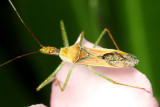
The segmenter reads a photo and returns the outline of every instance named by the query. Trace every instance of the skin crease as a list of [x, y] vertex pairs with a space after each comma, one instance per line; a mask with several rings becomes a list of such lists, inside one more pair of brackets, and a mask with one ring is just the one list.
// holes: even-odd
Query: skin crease
[[[146, 88], [151, 93], [147, 93], [146, 91], [139, 89], [124, 86], [116, 85], [106, 80], [90, 71], [86, 66], [82, 65], [77, 65], [73, 70], [70, 78], [66, 87], [64, 91], [62, 93], [57, 83], [57, 81], [54, 81], [52, 86], [52, 90], [50, 103], [51, 107], [119, 107], [158, 107], [158, 103], [156, 99], [153, 96], [152, 88], [150, 83], [146, 76], [139, 71], [133, 67], [124, 68], [120, 68], [100, 67], [92, 66], [93, 69], [102, 74], [109, 77], [118, 82], [123, 83], [134, 86]], [[63, 86], [65, 80], [69, 70], [72, 64], [67, 62], [58, 73], [55, 77], [61, 82], [61, 86]], [[85, 46], [91, 48], [93, 47], [93, 44], [89, 42], [84, 39], [83, 42], [83, 46]], [[79, 38], [76, 43], [79, 42], [80, 38], [79, 36]]]
[[[157, 101], [153, 96], [152, 87], [149, 81], [146, 76], [136, 69], [134, 67], [122, 68], [100, 67], [92, 66], [93, 69], [102, 74], [109, 77], [118, 82], [123, 83], [134, 86], [146, 88], [151, 93], [147, 93], [146, 91], [139, 89], [123, 86], [117, 85], [110, 82], [95, 74], [89, 70], [86, 66], [82, 65], [77, 65], [73, 70], [71, 76], [65, 89], [62, 93], [55, 79], [54, 83], [53, 81], [52, 88], [50, 104], [50, 107], [158, 107], [159, 105]], [[60, 80], [62, 87], [70, 68], [72, 64], [67, 62], [58, 73], [56, 76], [56, 79]], [[91, 48], [93, 47], [93, 44], [84, 39], [83, 42], [83, 46], [85, 46]], [[32, 107], [45, 107], [47, 106], [40, 104], [29, 106]], [[76, 43], [80, 42], [80, 37], [79, 37]]]

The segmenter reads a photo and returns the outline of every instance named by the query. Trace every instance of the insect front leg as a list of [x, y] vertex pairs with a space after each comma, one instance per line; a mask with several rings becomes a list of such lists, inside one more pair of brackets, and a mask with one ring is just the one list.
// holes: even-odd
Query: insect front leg
[[133, 86], [121, 83], [119, 83], [115, 81], [110, 78], [103, 75], [97, 72], [92, 68], [89, 66], [87, 67], [94, 73], [107, 80], [110, 82], [114, 83], [114, 84], [126, 86], [130, 87], [144, 90], [148, 92], [149, 94], [149, 91], [144, 88]]
[[65, 63], [66, 62], [62, 62], [51, 75], [44, 80], [36, 89], [38, 91], [46, 85], [53, 81], [55, 78], [54, 77], [63, 66]]
[[103, 35], [104, 35], [107, 31], [109, 35], [117, 50], [120, 50], [114, 39], [109, 30], [110, 29], [106, 29], [106, 27], [101, 33], [97, 40], [96, 41], [93, 47], [94, 48], [97, 46]]
[[65, 47], [69, 47], [69, 44], [66, 31], [65, 28], [63, 21], [61, 19], [60, 24], [62, 35], [62, 37], [64, 44]]
[[74, 67], [75, 67], [75, 64], [73, 64], [70, 69], [67, 76], [65, 81], [63, 85], [63, 86], [62, 88], [59, 80], [58, 79], [58, 84], [62, 92], [63, 90], [64, 92], [64, 88], [65, 89], [67, 84], [72, 72]]

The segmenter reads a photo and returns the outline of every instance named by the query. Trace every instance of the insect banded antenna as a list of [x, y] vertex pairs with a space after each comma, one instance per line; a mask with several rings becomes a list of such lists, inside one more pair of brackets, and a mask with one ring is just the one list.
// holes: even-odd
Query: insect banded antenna
[[30, 33], [40, 46], [43, 47], [43, 46], [38, 40], [34, 34], [33, 34], [29, 28], [25, 23], [18, 12], [15, 7], [11, 1], [12, 0], [9, 0], [9, 2], [16, 13], [20, 20]]

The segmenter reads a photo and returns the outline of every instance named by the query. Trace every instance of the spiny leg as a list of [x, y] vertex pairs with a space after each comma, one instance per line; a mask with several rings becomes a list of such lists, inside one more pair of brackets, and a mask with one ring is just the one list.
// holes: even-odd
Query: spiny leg
[[110, 78], [103, 75], [97, 72], [89, 66], [87, 67], [94, 73], [107, 80], [110, 82], [114, 83], [115, 84], [126, 86], [130, 87], [144, 90], [148, 92], [149, 94], [149, 91], [144, 88], [133, 86], [121, 83], [119, 83], [115, 81]]
[[61, 90], [61, 91], [65, 91], [64, 90], [67, 84], [72, 72], [74, 67], [76, 66], [73, 64], [70, 69], [67, 76], [64, 84], [63, 83], [63, 87], [61, 87], [60, 82], [58, 79], [58, 84]]
[[44, 86], [48, 84], [55, 79], [54, 77], [63, 66], [65, 63], [66, 62], [62, 62], [55, 70], [52, 74], [43, 81], [36, 89], [38, 91], [44, 87]]
[[66, 31], [65, 28], [63, 21], [62, 19], [60, 22], [61, 31], [62, 33], [62, 37], [64, 44], [65, 47], [69, 47], [69, 44]]
[[117, 49], [118, 50], [120, 50], [114, 39], [109, 30], [110, 29], [106, 29], [106, 27], [101, 33], [97, 40], [96, 41], [93, 47], [94, 48], [97, 46], [103, 35], [104, 35], [107, 31], [112, 41]]

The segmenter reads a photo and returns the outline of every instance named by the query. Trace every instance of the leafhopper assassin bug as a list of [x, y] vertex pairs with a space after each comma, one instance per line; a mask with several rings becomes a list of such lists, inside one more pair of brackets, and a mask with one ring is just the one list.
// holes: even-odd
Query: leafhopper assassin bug
[[[144, 90], [148, 92], [145, 88], [138, 87], [121, 83], [115, 81], [95, 71], [91, 66], [100, 66], [118, 68], [133, 67], [138, 64], [138, 60], [139, 61], [134, 55], [121, 51], [120, 50], [117, 45], [113, 37], [108, 29], [104, 29], [101, 33], [97, 40], [96, 39], [95, 45], [91, 48], [86, 47], [82, 46], [83, 36], [84, 38], [84, 32], [81, 33], [81, 35], [80, 42], [75, 44], [71, 46], [69, 46], [69, 44], [63, 21], [60, 21], [61, 28], [62, 32], [62, 36], [64, 44], [65, 47], [58, 49], [54, 47], [47, 46], [43, 46], [38, 40], [25, 23], [22, 19], [12, 2], [9, 0], [9, 2], [18, 16], [21, 21], [31, 34], [37, 42], [41, 47], [42, 48], [38, 51], [29, 53], [19, 56], [0, 65], [1, 66], [2, 66], [12, 61], [24, 56], [35, 53], [40, 52], [44, 54], [53, 55], [57, 55], [62, 59], [62, 63], [58, 66], [52, 74], [37, 87], [37, 92], [47, 84], [54, 80], [56, 75], [65, 63], [65, 62], [69, 62], [73, 64], [70, 69], [65, 81], [64, 85], [61, 87], [60, 83], [58, 80], [58, 84], [62, 92], [65, 88], [66, 87], [73, 69], [78, 64], [80, 64], [88, 67], [92, 72], [109, 81], [115, 84], [126, 86], [130, 87]], [[104, 49], [96, 48], [96, 47], [101, 39], [102, 37], [106, 32], [108, 33], [115, 46], [117, 50], [113, 49], [108, 49], [102, 48]]]

